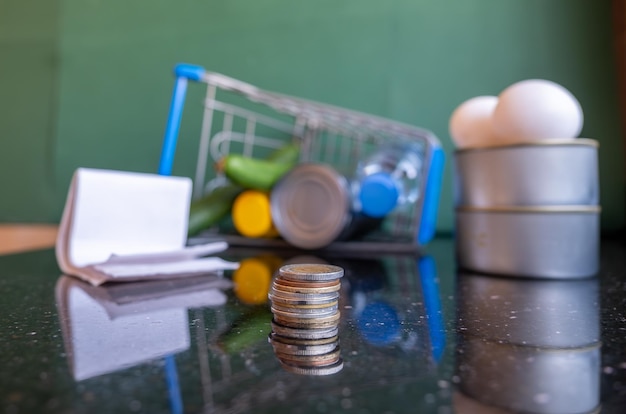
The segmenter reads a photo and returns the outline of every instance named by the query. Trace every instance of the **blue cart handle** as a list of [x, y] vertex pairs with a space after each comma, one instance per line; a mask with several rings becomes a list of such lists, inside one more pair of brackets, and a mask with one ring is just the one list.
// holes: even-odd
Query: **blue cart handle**
[[175, 67], [174, 72], [176, 78], [165, 133], [159, 165], [158, 174], [163, 175], [171, 175], [176, 148], [177, 141], [183, 112], [186, 95], [188, 80], [201, 81], [205, 73], [205, 69], [199, 66], [184, 64], [180, 64]]
[[417, 240], [418, 245], [425, 245], [434, 237], [436, 230], [437, 217], [440, 193], [444, 169], [445, 159], [445, 154], [443, 149], [438, 145], [432, 145], [430, 151], [430, 157], [426, 183], [424, 191], [421, 216]]

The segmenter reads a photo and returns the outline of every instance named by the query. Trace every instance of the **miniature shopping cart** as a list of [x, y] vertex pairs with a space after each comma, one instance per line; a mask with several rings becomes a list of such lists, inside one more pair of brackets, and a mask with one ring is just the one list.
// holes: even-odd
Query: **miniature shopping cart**
[[[189, 80], [206, 85], [206, 93], [203, 103], [203, 114], [194, 184], [194, 197], [201, 197], [220, 176], [213, 171], [212, 165], [224, 155], [235, 152], [252, 157], [261, 157], [295, 139], [300, 140], [301, 153], [299, 161], [323, 163], [330, 165], [349, 178], [354, 175], [358, 162], [373, 152], [382, 143], [400, 139], [415, 141], [421, 148], [422, 158], [419, 200], [408, 208], [395, 211], [385, 218], [380, 230], [359, 241], [337, 242], [328, 247], [338, 249], [384, 251], [400, 251], [413, 250], [429, 241], [434, 236], [444, 159], [444, 153], [435, 135], [430, 131], [390, 120], [346, 109], [282, 94], [266, 91], [247, 83], [216, 73], [209, 72], [198, 66], [179, 64], [174, 70], [176, 78], [159, 166], [159, 173], [165, 175], [171, 174]], [[248, 239], [231, 234], [219, 234], [213, 229], [199, 235], [196, 239], [225, 238], [231, 245], [270, 246], [281, 244], [282, 240], [268, 239]]]

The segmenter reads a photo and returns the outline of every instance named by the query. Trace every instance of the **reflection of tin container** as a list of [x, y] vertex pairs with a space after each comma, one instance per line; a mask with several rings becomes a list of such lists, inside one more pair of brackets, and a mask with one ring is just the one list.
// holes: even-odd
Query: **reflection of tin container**
[[305, 249], [315, 249], [324, 247], [336, 240], [356, 237], [363, 231], [374, 228], [380, 223], [380, 219], [375, 219], [353, 214], [350, 188], [347, 179], [328, 165], [311, 163], [305, 163], [295, 167], [280, 180], [272, 190], [271, 199], [271, 212], [274, 223], [280, 234], [286, 241], [295, 246]]
[[550, 349], [504, 344], [469, 336], [461, 336], [457, 358], [458, 373], [461, 391], [473, 398], [486, 404], [500, 407], [516, 412], [541, 413], [585, 413], [592, 412], [598, 408], [600, 401], [600, 343], [581, 348], [559, 349]]
[[599, 201], [597, 142], [589, 139], [573, 139], [569, 140], [548, 140], [535, 143], [501, 147], [457, 151], [455, 155], [455, 182], [456, 186], [455, 203], [457, 207], [535, 206], [542, 205], [597, 205]]
[[459, 328], [463, 333], [487, 339], [521, 345], [540, 347], [570, 348], [581, 347], [596, 343], [600, 340], [599, 289], [597, 277], [580, 280], [536, 280], [505, 278], [498, 278], [466, 273], [458, 276], [458, 308]]
[[554, 278], [578, 278], [592, 276], [598, 271], [599, 239], [599, 206], [560, 206], [552, 208], [545, 206], [541, 207], [494, 208], [488, 209], [458, 208], [456, 212], [457, 254], [459, 265], [464, 268], [480, 272], [529, 277]]

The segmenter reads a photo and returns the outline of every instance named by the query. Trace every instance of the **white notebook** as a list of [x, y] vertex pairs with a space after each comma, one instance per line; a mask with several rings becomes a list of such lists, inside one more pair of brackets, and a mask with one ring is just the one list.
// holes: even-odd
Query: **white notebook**
[[187, 227], [192, 184], [190, 178], [164, 176], [152, 174], [81, 168], [73, 175], [59, 229], [56, 247], [56, 255], [59, 266], [64, 273], [78, 277], [94, 285], [112, 281], [130, 281], [185, 277], [237, 268], [239, 264], [216, 257], [205, 257], [224, 250], [229, 246], [224, 241], [186, 248]]

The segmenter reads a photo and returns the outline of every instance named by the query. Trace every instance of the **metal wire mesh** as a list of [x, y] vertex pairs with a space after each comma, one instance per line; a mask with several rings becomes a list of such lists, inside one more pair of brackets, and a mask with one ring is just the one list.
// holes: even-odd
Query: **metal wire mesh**
[[[215, 73], [205, 73], [202, 81], [206, 83], [206, 93], [203, 103], [204, 108], [194, 185], [194, 196], [198, 197], [206, 190], [214, 176], [211, 165], [228, 153], [238, 153], [248, 156], [260, 156], [280, 147], [290, 140], [299, 140], [301, 148], [300, 161], [305, 162], [318, 162], [330, 165], [349, 179], [355, 173], [358, 162], [376, 150], [382, 143], [400, 139], [411, 140], [421, 144], [424, 159], [428, 159], [432, 144], [437, 140], [431, 132], [413, 126], [350, 110], [286, 95], [265, 91], [246, 83]], [[422, 200], [413, 205], [394, 212], [384, 222], [383, 241], [388, 242], [414, 243]], [[427, 176], [428, 163], [423, 164], [422, 178]]]

